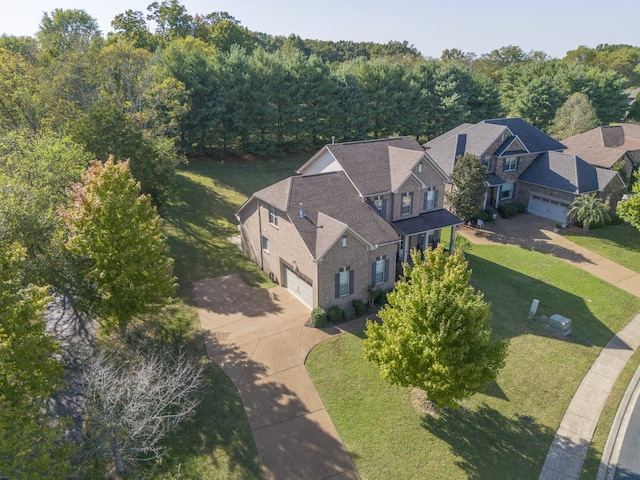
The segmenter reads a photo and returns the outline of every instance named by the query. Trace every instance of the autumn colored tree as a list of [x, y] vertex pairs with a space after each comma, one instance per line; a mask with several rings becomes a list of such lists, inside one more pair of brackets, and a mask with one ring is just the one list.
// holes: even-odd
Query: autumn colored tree
[[70, 192], [74, 202], [73, 206], [63, 211], [62, 215], [70, 231], [67, 247], [71, 253], [85, 261], [82, 267], [82, 276], [92, 283], [98, 295], [98, 300], [93, 311], [107, 329], [118, 328], [123, 335], [134, 317], [159, 310], [175, 294], [176, 279], [172, 274], [173, 260], [169, 257], [160, 219], [148, 196], [140, 194], [140, 185], [132, 178], [129, 162], [114, 163], [112, 158], [103, 163], [95, 160], [84, 174], [82, 183], [74, 184]]
[[381, 323], [367, 322], [364, 350], [365, 358], [377, 364], [382, 378], [394, 384], [421, 388], [438, 407], [456, 407], [458, 402], [485, 388], [488, 383], [495, 380], [499, 371], [504, 365], [508, 345], [506, 341], [492, 339], [489, 324], [491, 311], [481, 292], [477, 292], [469, 283], [471, 273], [463, 254], [448, 255], [442, 247], [424, 252], [425, 260], [416, 249], [411, 254], [412, 264], [404, 265], [404, 277], [387, 296], [389, 302], [378, 312]]

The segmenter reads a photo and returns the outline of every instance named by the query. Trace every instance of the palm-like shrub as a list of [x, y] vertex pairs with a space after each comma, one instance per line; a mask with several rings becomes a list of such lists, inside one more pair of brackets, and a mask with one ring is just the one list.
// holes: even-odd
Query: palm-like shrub
[[584, 231], [588, 232], [591, 224], [604, 223], [609, 216], [609, 208], [601, 199], [597, 198], [595, 194], [581, 194], [573, 200], [569, 207], [568, 214], [575, 218], [582, 223]]

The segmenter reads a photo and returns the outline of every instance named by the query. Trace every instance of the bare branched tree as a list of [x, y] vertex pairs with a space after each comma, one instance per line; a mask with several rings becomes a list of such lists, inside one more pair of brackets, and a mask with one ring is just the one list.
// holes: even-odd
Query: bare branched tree
[[146, 355], [139, 354], [136, 360], [123, 363], [116, 360], [115, 356], [99, 352], [85, 371], [87, 398], [87, 423], [85, 449], [88, 458], [102, 458], [112, 462], [118, 476], [136, 468], [141, 462], [151, 462], [160, 460], [164, 449], [160, 442], [176, 426], [191, 417], [200, 401], [198, 392], [202, 385], [202, 366], [196, 366], [182, 353], [175, 357], [166, 349]]

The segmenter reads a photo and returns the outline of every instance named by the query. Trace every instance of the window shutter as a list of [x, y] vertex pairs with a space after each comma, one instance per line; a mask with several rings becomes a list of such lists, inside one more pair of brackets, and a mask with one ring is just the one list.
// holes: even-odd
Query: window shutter
[[388, 200], [384, 199], [382, 201], [382, 215], [386, 220], [386, 213], [387, 201]]
[[502, 172], [506, 171], [507, 163], [506, 164], [506, 159], [503, 159], [502, 171], [504, 171]]
[[520, 161], [520, 157], [517, 157], [516, 162], [516, 170], [518, 170]]
[[371, 283], [374, 284], [376, 283], [376, 263], [378, 262], [373, 262], [372, 265], [372, 279]]
[[425, 191], [424, 195], [423, 204], [423, 209], [425, 210], [427, 209], [428, 201], [428, 197], [429, 191]]
[[353, 294], [354, 292], [354, 280], [355, 274], [354, 276], [355, 271], [353, 270], [349, 270], [349, 294]]
[[387, 282], [389, 279], [389, 273], [390, 261], [389, 259], [385, 259], [384, 269], [385, 267], [384, 274], [384, 282]]
[[335, 298], [339, 298], [340, 294], [340, 274], [338, 273], [339, 274], [335, 274]]
[[437, 189], [435, 190], [434, 191], [434, 208], [437, 208], [438, 206], [438, 193], [439, 193]]

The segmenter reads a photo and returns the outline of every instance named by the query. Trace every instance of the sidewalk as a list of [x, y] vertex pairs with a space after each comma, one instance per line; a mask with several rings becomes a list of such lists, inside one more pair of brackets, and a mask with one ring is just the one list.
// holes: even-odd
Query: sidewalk
[[[564, 415], [547, 455], [538, 480], [578, 480], [588, 449], [606, 401], [621, 371], [631, 356], [640, 345], [640, 314], [638, 314], [607, 344], [583, 379]], [[554, 255], [630, 293], [640, 297], [640, 275], [614, 262], [575, 244], [558, 233], [553, 232], [554, 222], [531, 215], [522, 215], [506, 220], [499, 220], [483, 229], [462, 228], [459, 232], [474, 243], [495, 244], [510, 244]]]

